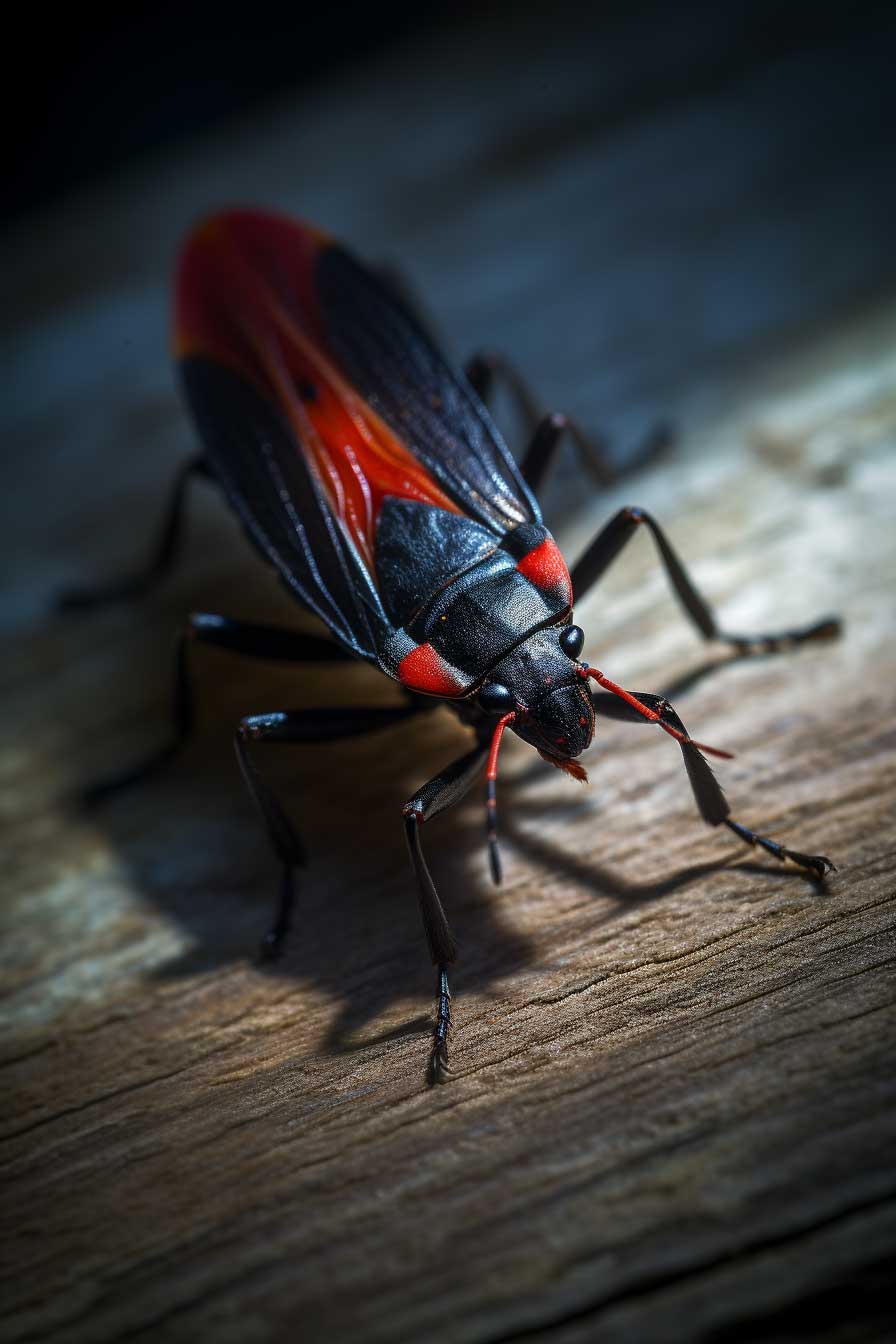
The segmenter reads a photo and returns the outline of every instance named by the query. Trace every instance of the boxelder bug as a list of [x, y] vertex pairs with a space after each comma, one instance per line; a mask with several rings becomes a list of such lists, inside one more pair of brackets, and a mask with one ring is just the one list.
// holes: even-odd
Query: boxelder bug
[[283, 870], [276, 920], [263, 946], [277, 953], [291, 925], [295, 869], [304, 859], [299, 837], [250, 753], [250, 743], [325, 741], [392, 725], [446, 700], [476, 737], [473, 748], [422, 787], [402, 808], [425, 933], [438, 974], [436, 1026], [428, 1063], [431, 1080], [446, 1076], [450, 1005], [448, 968], [455, 958], [455, 942], [421, 848], [420, 826], [459, 800], [485, 769], [488, 843], [493, 878], [500, 881], [495, 799], [499, 744], [509, 726], [548, 762], [581, 780], [587, 776], [576, 760], [593, 739], [596, 715], [654, 722], [678, 742], [702, 819], [822, 879], [833, 866], [827, 858], [792, 850], [737, 823], [702, 753], [727, 755], [693, 741], [673, 708], [658, 695], [629, 693], [581, 659], [585, 635], [572, 621], [573, 594], [582, 599], [639, 528], [651, 534], [681, 607], [703, 636], [742, 650], [778, 648], [838, 632], [833, 617], [783, 634], [746, 638], [722, 633], [657, 522], [645, 511], [626, 507], [610, 520], [570, 571], [542, 519], [535, 493], [565, 429], [602, 479], [612, 475], [600, 450], [561, 415], [538, 422], [520, 465], [513, 460], [483, 404], [495, 374], [504, 375], [525, 410], [528, 394], [509, 366], [479, 356], [462, 375], [447, 364], [403, 297], [320, 231], [261, 212], [234, 210], [213, 216], [196, 229], [184, 247], [177, 278], [174, 329], [176, 359], [205, 450], [180, 471], [157, 553], [145, 573], [102, 591], [68, 595], [70, 607], [137, 595], [165, 570], [175, 551], [187, 479], [197, 471], [218, 481], [252, 541], [301, 605], [321, 618], [332, 639], [202, 613], [192, 615], [180, 640], [177, 662], [176, 740], [141, 767], [96, 790], [119, 786], [169, 757], [190, 733], [194, 719], [187, 649], [198, 641], [253, 657], [305, 661], [359, 658], [374, 665], [404, 688], [405, 703], [395, 708], [309, 709], [253, 715], [238, 724], [236, 756]]

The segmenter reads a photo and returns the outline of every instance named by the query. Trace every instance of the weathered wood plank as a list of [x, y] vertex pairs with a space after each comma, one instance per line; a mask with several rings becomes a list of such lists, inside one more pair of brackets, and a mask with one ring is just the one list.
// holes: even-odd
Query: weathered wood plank
[[[15, 636], [5, 659], [2, 1124], [5, 1338], [20, 1340], [359, 1338], [371, 1341], [781, 1339], [822, 1311], [826, 1340], [883, 1338], [893, 1323], [884, 1269], [896, 1236], [893, 1100], [896, 642], [892, 622], [896, 305], [879, 277], [892, 244], [866, 188], [891, 154], [873, 89], [861, 106], [828, 34], [774, 60], [743, 57], [742, 75], [691, 86], [685, 76], [725, 54], [724, 24], [682, 43], [683, 77], [638, 118], [615, 54], [630, 49], [632, 29], [613, 29], [596, 91], [587, 43], [543, 47], [529, 111], [483, 79], [500, 36], [485, 28], [469, 61], [471, 108], [432, 100], [416, 125], [440, 153], [393, 152], [364, 173], [364, 149], [394, 128], [395, 109], [371, 96], [385, 71], [353, 71], [357, 105], [340, 88], [79, 203], [20, 243], [10, 287], [12, 396], [2, 398], [8, 447], [20, 455], [5, 507], [4, 621]], [[393, 690], [362, 667], [328, 675], [202, 658], [203, 735], [167, 775], [87, 816], [69, 802], [77, 783], [136, 755], [163, 732], [170, 644], [187, 609], [296, 619], [213, 498], [198, 492], [185, 567], [140, 609], [63, 622], [43, 614], [53, 586], [129, 559], [189, 438], [162, 355], [166, 266], [177, 235], [199, 207], [239, 191], [339, 223], [384, 255], [407, 250], [451, 335], [508, 343], [559, 404], [627, 433], [667, 404], [681, 414], [687, 436], [668, 462], [598, 499], [560, 481], [547, 499], [571, 555], [626, 498], [659, 515], [731, 628], [757, 629], [842, 610], [845, 638], [786, 658], [735, 662], [674, 692], [695, 734], [738, 753], [718, 770], [739, 817], [839, 864], [824, 888], [742, 850], [695, 819], [676, 748], [653, 731], [606, 724], [590, 759], [591, 787], [581, 790], [509, 742], [501, 791], [506, 883], [488, 888], [479, 798], [434, 825], [426, 840], [460, 940], [452, 1085], [428, 1091], [422, 1075], [432, 993], [397, 814], [402, 799], [458, 749], [462, 730], [442, 711], [427, 727], [272, 759], [313, 851], [302, 892], [303, 923], [282, 965], [263, 971], [251, 960], [273, 885], [272, 864], [231, 762], [229, 728], [241, 713], [308, 702], [391, 701]], [[579, 610], [591, 659], [630, 686], [666, 690], [714, 660], [682, 623], [645, 539]], [[799, 159], [811, 96], [822, 94], [831, 156]], [[309, 162], [322, 119], [336, 117], [328, 162], [283, 191], [286, 166]], [[422, 65], [432, 88], [449, 87], [464, 30]], [[798, 75], [807, 100], [773, 144], [763, 133]], [[384, 73], [410, 97], [425, 84], [416, 47]], [[887, 53], [878, 33], [838, 35], [871, 68]], [[509, 57], [537, 50], [530, 18], [503, 34]], [[783, 283], [801, 246], [800, 285]], [[336, 799], [358, 799], [350, 824]]]

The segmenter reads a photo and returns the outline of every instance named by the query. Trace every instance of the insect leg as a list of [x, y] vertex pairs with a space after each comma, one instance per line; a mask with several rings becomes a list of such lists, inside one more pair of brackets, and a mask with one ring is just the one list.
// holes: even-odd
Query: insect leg
[[332, 639], [314, 634], [265, 624], [235, 620], [218, 614], [206, 613], [194, 613], [189, 617], [183, 637], [188, 640], [209, 644], [243, 656], [296, 663], [354, 661], [353, 656]]
[[[567, 417], [561, 413], [554, 413], [546, 416], [538, 423], [526, 448], [519, 467], [523, 478], [533, 491], [538, 492], [550, 466], [553, 461], [564, 432], [571, 427]], [[605, 479], [609, 480], [612, 473], [608, 465], [595, 466], [598, 471], [606, 471]]]
[[467, 363], [464, 370], [468, 381], [482, 402], [489, 403], [497, 376], [504, 380], [523, 419], [532, 431], [542, 419], [544, 414], [527, 382], [515, 367], [503, 355], [490, 351], [482, 351], [474, 354]]
[[275, 853], [282, 866], [281, 880], [274, 923], [261, 942], [262, 955], [269, 959], [279, 954], [291, 926], [295, 897], [294, 869], [305, 861], [305, 854], [297, 833], [274, 792], [263, 778], [249, 751], [249, 743], [313, 743], [336, 740], [391, 726], [420, 711], [416, 705], [366, 708], [355, 707], [311, 709], [255, 715], [243, 719], [239, 724], [234, 741], [237, 758], [245, 783], [260, 813]]
[[667, 538], [652, 516], [642, 509], [628, 507], [619, 511], [602, 530], [573, 567], [570, 575], [576, 599], [581, 599], [602, 576], [641, 525], [646, 526], [654, 538], [664, 568], [675, 593], [685, 613], [704, 638], [720, 640], [740, 651], [770, 652], [809, 640], [836, 637], [841, 630], [839, 618], [828, 616], [805, 627], [782, 632], [752, 636], [731, 635], [720, 630], [710, 606], [697, 590]]
[[195, 722], [195, 697], [190, 665], [190, 648], [194, 642], [208, 644], [249, 657], [299, 663], [343, 660], [352, 657], [338, 645], [327, 638], [279, 627], [233, 620], [217, 614], [192, 613], [176, 645], [173, 699], [173, 739], [137, 765], [89, 786], [83, 800], [92, 805], [111, 794], [143, 780], [169, 761], [192, 735]]
[[419, 831], [422, 824], [459, 801], [472, 786], [487, 761], [489, 750], [488, 742], [479, 742], [475, 748], [454, 762], [426, 784], [404, 805], [403, 812], [407, 843], [416, 878], [421, 915], [431, 956], [438, 972], [436, 1025], [428, 1066], [429, 1082], [443, 1082], [449, 1073], [447, 1043], [450, 1026], [450, 993], [448, 985], [448, 966], [456, 959], [456, 945], [421, 847]]
[[623, 469], [613, 462], [607, 441], [596, 433], [587, 434], [569, 417], [560, 413], [544, 415], [526, 381], [515, 367], [502, 355], [492, 352], [475, 354], [465, 367], [466, 377], [482, 401], [488, 402], [497, 376], [505, 383], [531, 435], [520, 466], [524, 480], [535, 492], [539, 489], [556, 452], [564, 431], [568, 432], [579, 455], [602, 485], [616, 480], [622, 472], [637, 469], [666, 448], [673, 437], [667, 425], [654, 426], [626, 461]]
[[[728, 802], [708, 763], [694, 744], [689, 741], [680, 743], [686, 769], [697, 806], [704, 820], [711, 826], [725, 824], [746, 844], [759, 846], [783, 862], [789, 860], [822, 880], [835, 866], [824, 856], [803, 854], [755, 832], [732, 819]], [[595, 713], [601, 716], [629, 722], [647, 722], [636, 710], [610, 692], [592, 692]], [[680, 717], [663, 697], [639, 692], [634, 694], [640, 702], [661, 715], [661, 721], [688, 737]]]
[[90, 589], [73, 589], [60, 594], [55, 605], [61, 610], [85, 610], [112, 602], [134, 600], [143, 596], [168, 573], [176, 556], [182, 534], [187, 489], [191, 476], [197, 475], [212, 479], [204, 456], [199, 453], [181, 466], [175, 479], [165, 516], [150, 558], [144, 567], [127, 577], [116, 582]]

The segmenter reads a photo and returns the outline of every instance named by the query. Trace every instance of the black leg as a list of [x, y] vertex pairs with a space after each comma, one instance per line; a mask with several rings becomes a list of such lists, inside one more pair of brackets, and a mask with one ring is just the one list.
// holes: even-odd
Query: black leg
[[184, 637], [188, 640], [215, 646], [234, 653], [255, 658], [296, 663], [355, 661], [354, 657], [333, 640], [327, 637], [265, 624], [241, 621], [210, 613], [194, 613], [189, 617]]
[[497, 352], [484, 351], [475, 353], [465, 366], [466, 377], [481, 400], [486, 403], [490, 401], [496, 378], [501, 378], [505, 383], [530, 433], [534, 431], [544, 413], [526, 380], [506, 358]]
[[191, 476], [198, 475], [211, 479], [207, 464], [203, 455], [198, 455], [183, 464], [176, 477], [163, 523], [151, 555], [145, 566], [135, 573], [114, 583], [90, 589], [75, 589], [62, 593], [57, 600], [57, 607], [62, 610], [87, 609], [113, 602], [134, 600], [145, 595], [167, 574], [177, 554], [182, 534], [187, 487]]
[[176, 645], [173, 697], [173, 739], [136, 765], [89, 786], [84, 792], [84, 801], [93, 805], [108, 796], [145, 779], [167, 763], [191, 737], [195, 723], [195, 697], [190, 666], [190, 649], [193, 643], [207, 644], [248, 657], [297, 663], [348, 660], [352, 657], [331, 639], [279, 627], [233, 620], [217, 614], [195, 613], [189, 617]]
[[[283, 866], [277, 911], [272, 927], [261, 943], [265, 957], [278, 954], [290, 927], [295, 892], [293, 870], [303, 859], [303, 850], [295, 830], [275, 796], [258, 771], [248, 751], [248, 742], [322, 742], [353, 736], [394, 725], [430, 706], [418, 701], [395, 707], [313, 709], [253, 716], [242, 720], [235, 738], [236, 753], [245, 782], [264, 820], [272, 845]], [[94, 803], [111, 794], [140, 781], [170, 760], [192, 735], [195, 719], [194, 696], [189, 664], [189, 646], [194, 640], [253, 657], [297, 662], [334, 661], [351, 657], [331, 641], [317, 636], [266, 625], [235, 621], [219, 615], [194, 613], [178, 641], [176, 656], [173, 741], [137, 765], [85, 790], [85, 802]]]
[[520, 463], [522, 477], [536, 494], [540, 489], [549, 468], [554, 459], [564, 432], [570, 427], [566, 417], [560, 413], [546, 415], [536, 426]]
[[356, 736], [392, 726], [421, 711], [414, 705], [393, 707], [367, 708], [329, 708], [279, 712], [249, 716], [240, 722], [234, 741], [237, 758], [247, 788], [260, 813], [274, 851], [282, 866], [281, 879], [274, 922], [262, 941], [261, 949], [263, 957], [272, 958], [280, 953], [291, 925], [295, 896], [294, 869], [305, 862], [305, 853], [298, 835], [277, 797], [256, 766], [249, 749], [249, 743], [315, 743]]
[[[535, 491], [540, 488], [564, 432], [568, 432], [580, 457], [601, 484], [607, 484], [619, 478], [621, 469], [613, 463], [606, 440], [593, 433], [586, 435], [574, 421], [560, 413], [545, 415], [524, 378], [508, 360], [499, 354], [490, 352], [476, 354], [467, 364], [465, 370], [468, 381], [483, 401], [489, 401], [496, 377], [500, 377], [507, 386], [531, 437], [521, 464], [521, 472], [528, 485]], [[624, 470], [631, 471], [645, 464], [668, 446], [673, 436], [669, 426], [661, 425], [651, 430], [638, 447], [626, 460]]]
[[[693, 794], [702, 818], [711, 826], [725, 824], [745, 843], [759, 846], [783, 862], [789, 860], [822, 880], [835, 866], [824, 856], [802, 854], [753, 831], [730, 818], [730, 807], [707, 761], [693, 743], [685, 742], [680, 744]], [[592, 697], [596, 714], [628, 722], [646, 722], [639, 712], [609, 692], [593, 692]], [[687, 736], [686, 730], [678, 715], [663, 697], [636, 691], [635, 697], [649, 708], [659, 713], [663, 721]]]
[[704, 638], [720, 640], [742, 652], [753, 651], [770, 652], [810, 640], [836, 637], [840, 631], [840, 620], [835, 617], [827, 617], [808, 626], [778, 633], [753, 636], [730, 635], [720, 630], [710, 606], [699, 593], [662, 530], [650, 514], [639, 508], [624, 508], [617, 513], [601, 531], [571, 571], [573, 591], [577, 600], [582, 599], [593, 585], [599, 580], [640, 526], [646, 526], [654, 539], [667, 575], [685, 613]]
[[449, 1073], [447, 1043], [450, 1026], [450, 993], [448, 983], [448, 966], [456, 959], [456, 945], [442, 905], [422, 851], [419, 832], [421, 825], [457, 802], [466, 794], [481, 772], [488, 758], [488, 745], [480, 742], [474, 749], [453, 763], [422, 787], [403, 807], [407, 843], [416, 878], [421, 915], [431, 956], [438, 972], [436, 1028], [428, 1065], [429, 1082], [443, 1082]]

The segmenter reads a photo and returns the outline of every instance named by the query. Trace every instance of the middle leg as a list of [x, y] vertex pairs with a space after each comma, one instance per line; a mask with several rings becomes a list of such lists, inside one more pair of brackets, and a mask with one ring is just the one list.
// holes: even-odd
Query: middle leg
[[194, 644], [210, 645], [251, 658], [297, 663], [346, 661], [352, 657], [332, 640], [312, 634], [264, 624], [239, 621], [213, 613], [192, 613], [180, 634], [176, 645], [172, 705], [173, 734], [171, 740], [135, 765], [90, 785], [84, 793], [84, 800], [91, 805], [147, 778], [169, 762], [191, 738], [195, 725], [195, 693], [190, 651]]
[[261, 951], [264, 958], [274, 958], [281, 952], [291, 926], [295, 900], [295, 869], [305, 863], [304, 848], [297, 832], [276, 794], [259, 770], [250, 750], [250, 743], [318, 743], [356, 736], [395, 725], [420, 712], [419, 705], [409, 704], [393, 707], [305, 709], [254, 715], [241, 720], [234, 738], [236, 755], [245, 784], [260, 814], [274, 852], [281, 865], [281, 875], [277, 905], [273, 924], [262, 940]]
[[427, 1076], [430, 1082], [445, 1082], [449, 1074], [447, 1041], [451, 1024], [448, 967], [456, 960], [456, 945], [443, 907], [422, 851], [419, 832], [421, 825], [459, 801], [470, 789], [486, 764], [489, 752], [488, 742], [480, 741], [475, 747], [428, 782], [404, 805], [403, 812], [407, 843], [416, 879], [420, 910], [432, 960], [437, 969], [437, 1013], [433, 1042], [429, 1057]]

